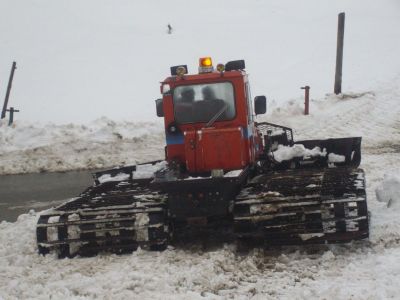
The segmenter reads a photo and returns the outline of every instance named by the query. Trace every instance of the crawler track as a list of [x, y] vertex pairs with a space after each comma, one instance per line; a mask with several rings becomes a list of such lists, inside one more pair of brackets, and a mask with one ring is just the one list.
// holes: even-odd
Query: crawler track
[[89, 188], [78, 197], [41, 215], [37, 225], [37, 238], [39, 253], [46, 254], [52, 251], [56, 251], [59, 257], [71, 257], [76, 255], [87, 256], [94, 255], [101, 251], [108, 251], [116, 253], [132, 252], [139, 246], [150, 249], [160, 249], [166, 247], [168, 238], [168, 228], [166, 219], [165, 196], [149, 188], [150, 179], [136, 179], [131, 181], [108, 182]]
[[262, 238], [268, 245], [281, 245], [319, 243], [340, 243], [367, 238], [369, 233], [368, 213], [366, 201], [364, 171], [360, 169], [344, 168], [333, 168], [318, 170], [313, 169], [289, 170], [262, 175], [254, 178], [245, 189], [243, 189], [236, 199], [234, 211], [234, 227], [237, 234], [241, 237], [249, 237]]

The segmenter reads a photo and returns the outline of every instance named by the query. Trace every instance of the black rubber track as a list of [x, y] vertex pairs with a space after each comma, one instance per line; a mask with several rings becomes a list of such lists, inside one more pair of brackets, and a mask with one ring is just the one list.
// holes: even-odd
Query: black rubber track
[[39, 253], [44, 255], [52, 251], [56, 252], [60, 258], [65, 257], [72, 257], [77, 255], [86, 256], [95, 255], [102, 251], [117, 253], [122, 253], [134, 251], [139, 247], [151, 249], [162, 249], [166, 247], [168, 240], [168, 233], [167, 218], [165, 206], [165, 196], [159, 192], [149, 189], [150, 180], [136, 179], [128, 182], [109, 182], [91, 187], [78, 197], [41, 215], [37, 225], [37, 239]]
[[241, 192], [236, 200], [234, 210], [234, 224], [235, 232], [241, 237], [261, 238], [269, 245], [285, 245], [335, 243], [343, 243], [368, 238], [369, 232], [369, 226], [365, 187], [364, 170], [349, 168], [328, 168], [323, 170], [317, 169], [289, 170], [262, 175], [253, 179]]

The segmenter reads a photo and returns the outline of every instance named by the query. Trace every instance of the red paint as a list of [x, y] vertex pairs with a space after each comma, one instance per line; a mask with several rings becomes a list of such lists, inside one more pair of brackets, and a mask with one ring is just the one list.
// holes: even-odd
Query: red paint
[[219, 129], [215, 128], [206, 128], [201, 130], [195, 131], [194, 130], [185, 132], [185, 152], [188, 171], [192, 173], [199, 173], [209, 171], [215, 169], [222, 169], [226, 170], [233, 169], [242, 169], [249, 162], [246, 159], [246, 143], [243, 134], [243, 129], [239, 127], [234, 128]]
[[[255, 162], [256, 159], [262, 148], [260, 139], [253, 123], [251, 115], [254, 112], [249, 113], [248, 101], [254, 101], [251, 99], [247, 99], [245, 89], [247, 81], [247, 74], [243, 71], [230, 71], [222, 73], [216, 72], [203, 74], [187, 75], [181, 78], [177, 76], [169, 77], [161, 83], [163, 85], [167, 84], [172, 88], [170, 92], [163, 95], [163, 104], [166, 133], [169, 125], [175, 123], [172, 94], [173, 89], [178, 86], [209, 83], [226, 82], [232, 83], [234, 90], [236, 110], [236, 115], [233, 120], [225, 121], [216, 121], [210, 128], [205, 128], [206, 123], [175, 124], [183, 136], [180, 144], [171, 144], [175, 138], [171, 138], [170, 143], [166, 148], [167, 161], [175, 160], [179, 162], [191, 173], [199, 173], [211, 171], [213, 169], [222, 169], [226, 171], [240, 169]], [[248, 138], [247, 130], [249, 134], [252, 137]]]

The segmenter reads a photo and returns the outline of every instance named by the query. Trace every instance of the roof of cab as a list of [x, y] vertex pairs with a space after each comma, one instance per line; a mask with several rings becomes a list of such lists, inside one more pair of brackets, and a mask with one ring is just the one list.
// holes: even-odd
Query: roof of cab
[[181, 77], [179, 76], [170, 76], [165, 79], [162, 83], [166, 83], [175, 85], [179, 82], [180, 83], [189, 82], [194, 81], [192, 82], [211, 81], [218, 80], [222, 78], [228, 78], [242, 77], [247, 73], [243, 70], [233, 70], [235, 71], [230, 71], [219, 73], [221, 72], [215, 72], [195, 74], [187, 74]]

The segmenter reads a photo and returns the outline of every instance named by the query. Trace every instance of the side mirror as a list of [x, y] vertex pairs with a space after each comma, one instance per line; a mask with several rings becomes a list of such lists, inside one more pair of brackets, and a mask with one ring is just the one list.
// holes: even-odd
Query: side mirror
[[163, 100], [161, 99], [157, 99], [156, 101], [155, 99], [156, 104], [156, 108], [157, 116], [160, 117], [164, 117], [163, 104]]
[[257, 115], [261, 114], [265, 114], [267, 110], [266, 97], [264, 96], [256, 96], [254, 100], [254, 106], [255, 114]]

